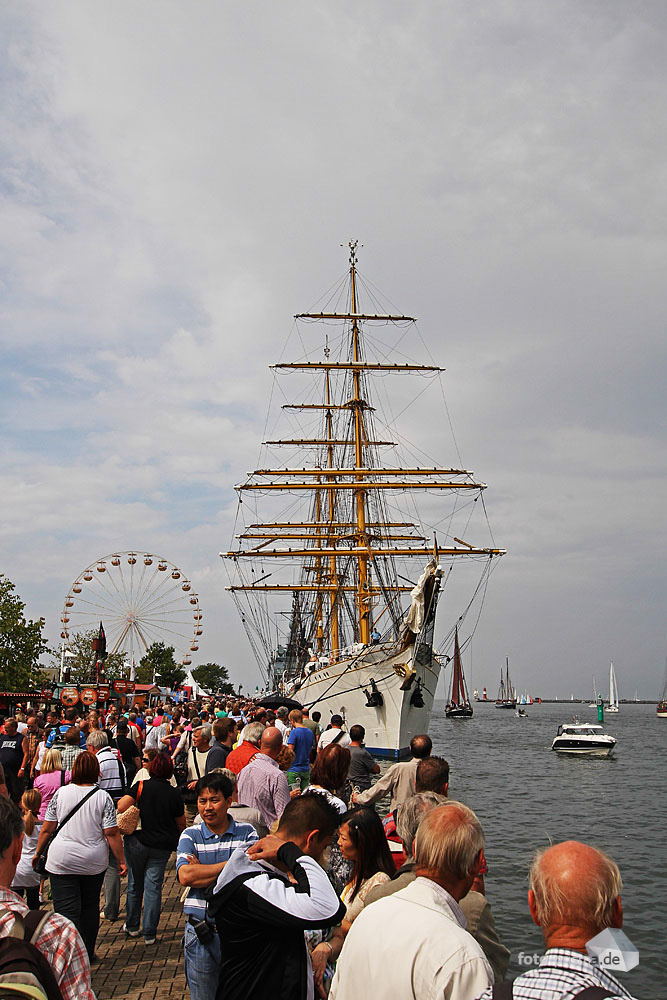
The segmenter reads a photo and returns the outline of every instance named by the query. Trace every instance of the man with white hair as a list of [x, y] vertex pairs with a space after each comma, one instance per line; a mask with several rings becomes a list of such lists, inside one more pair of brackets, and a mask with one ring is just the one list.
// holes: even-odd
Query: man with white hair
[[[88, 750], [96, 755], [100, 770], [98, 785], [109, 793], [115, 804], [125, 794], [127, 787], [127, 777], [125, 768], [118, 750], [108, 745], [108, 741], [105, 731], [95, 730], [87, 737], [86, 744]], [[114, 921], [118, 919], [120, 904], [120, 878], [117, 859], [109, 846], [108, 862], [103, 885], [104, 889], [105, 905], [101, 915], [103, 919]]]
[[493, 972], [480, 946], [465, 929], [465, 920], [458, 901], [469, 891], [481, 865], [485, 837], [475, 813], [459, 802], [434, 808], [420, 823], [415, 841], [416, 879], [403, 890], [365, 907], [350, 928], [338, 961], [329, 1000], [358, 1000], [359, 996], [378, 996], [385, 1000], [417, 1000], [427, 996], [432, 1000], [470, 1000], [493, 982]]
[[603, 965], [592, 962], [586, 948], [587, 943], [607, 928], [621, 929], [623, 916], [620, 893], [622, 882], [618, 866], [602, 851], [577, 841], [567, 841], [538, 852], [531, 867], [528, 897], [528, 905], [532, 919], [542, 930], [547, 950], [539, 966], [520, 975], [511, 984], [503, 983], [481, 993], [478, 999], [519, 1000], [585, 1000], [632, 1000], [631, 996]]
[[[397, 810], [396, 831], [401, 840], [407, 860], [389, 881], [376, 886], [368, 894], [365, 902], [366, 906], [401, 890], [415, 880], [417, 866], [412, 853], [416, 834], [420, 824], [429, 811], [439, 806], [448, 806], [451, 801], [441, 794], [431, 791], [422, 791], [405, 801]], [[503, 981], [509, 968], [510, 952], [499, 940], [491, 907], [485, 895], [471, 888], [458, 902], [466, 920], [465, 928], [480, 945], [493, 970], [495, 982]], [[439, 758], [427, 758], [424, 765]]]
[[239, 743], [235, 749], [231, 751], [226, 760], [226, 766], [238, 776], [241, 771], [258, 752], [261, 738], [265, 728], [264, 722], [254, 722], [245, 726], [241, 733], [241, 738]]
[[287, 723], [289, 709], [285, 706], [280, 706], [276, 712], [276, 716], [275, 727], [279, 729], [284, 744], [287, 744], [289, 733], [289, 727]]

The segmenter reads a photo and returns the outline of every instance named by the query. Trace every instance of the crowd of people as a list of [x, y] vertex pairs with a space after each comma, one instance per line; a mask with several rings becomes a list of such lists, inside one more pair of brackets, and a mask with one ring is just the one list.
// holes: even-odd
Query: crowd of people
[[[543, 932], [547, 951], [541, 964], [508, 983], [509, 950], [501, 943], [485, 889], [484, 831], [473, 810], [449, 797], [450, 763], [434, 753], [428, 734], [413, 736], [410, 759], [382, 770], [364, 746], [365, 729], [334, 714], [324, 727], [319, 712], [279, 707], [274, 711], [249, 702], [213, 699], [186, 706], [161, 705], [151, 711], [25, 712], [0, 720], [0, 939], [12, 933], [51, 900], [53, 909], [36, 927], [31, 940], [50, 965], [63, 1000], [95, 1000], [90, 980], [100, 920], [118, 923], [120, 933], [152, 947], [158, 942], [164, 875], [175, 854], [176, 877], [183, 889], [183, 963], [191, 1000], [315, 1000], [356, 1000], [365, 993], [381, 1000], [467, 1000], [516, 997], [520, 1000], [628, 999], [631, 995], [605, 968], [589, 959], [585, 944], [604, 929], [622, 926], [621, 878], [616, 864], [596, 848], [575, 841], [554, 845], [537, 855], [531, 868], [528, 910]], [[124, 918], [121, 913], [121, 880], [127, 875]], [[382, 801], [389, 808], [383, 819], [376, 807]]]

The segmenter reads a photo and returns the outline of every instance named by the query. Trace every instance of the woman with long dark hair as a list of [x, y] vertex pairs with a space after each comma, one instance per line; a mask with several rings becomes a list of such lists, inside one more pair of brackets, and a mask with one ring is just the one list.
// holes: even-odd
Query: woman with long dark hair
[[377, 885], [387, 881], [394, 875], [396, 870], [380, 818], [372, 807], [359, 807], [351, 810], [343, 816], [338, 833], [338, 845], [344, 858], [353, 862], [352, 876], [342, 891], [341, 897], [347, 908], [346, 918], [343, 922], [343, 929], [348, 928], [364, 906], [365, 900], [370, 890]]
[[345, 917], [328, 940], [322, 940], [312, 948], [311, 955], [315, 985], [319, 995], [326, 995], [333, 975], [333, 964], [340, 954], [348, 930], [365, 905], [366, 896], [375, 886], [390, 880], [396, 870], [387, 842], [381, 820], [372, 807], [357, 807], [342, 815], [337, 837], [337, 845], [342, 856], [351, 866], [351, 874], [340, 896], [347, 908]]

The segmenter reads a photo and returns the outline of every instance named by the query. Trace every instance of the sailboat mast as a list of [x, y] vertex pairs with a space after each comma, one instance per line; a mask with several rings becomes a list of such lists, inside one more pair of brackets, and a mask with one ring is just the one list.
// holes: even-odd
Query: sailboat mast
[[[368, 552], [359, 551], [357, 555], [357, 588], [356, 597], [359, 633], [358, 640], [364, 644], [370, 644], [370, 607]], [[361, 374], [359, 368], [355, 367], [352, 373], [353, 383], [353, 393], [352, 402], [354, 416], [355, 469], [364, 470], [364, 448], [365, 432], [363, 414], [364, 401], [361, 394]], [[360, 334], [358, 321], [355, 314], [358, 312], [356, 286], [356, 253], [357, 241], [350, 242], [350, 274], [352, 325], [352, 360], [357, 366], [362, 361], [360, 347]], [[366, 490], [358, 487], [354, 492], [356, 520], [356, 543], [360, 550], [367, 545], [366, 532]], [[358, 482], [363, 482], [366, 477], [362, 470], [355, 477]]]
[[455, 633], [452, 696], [452, 701], [456, 704], [462, 704], [465, 700], [465, 694], [462, 676], [461, 660], [457, 629]]

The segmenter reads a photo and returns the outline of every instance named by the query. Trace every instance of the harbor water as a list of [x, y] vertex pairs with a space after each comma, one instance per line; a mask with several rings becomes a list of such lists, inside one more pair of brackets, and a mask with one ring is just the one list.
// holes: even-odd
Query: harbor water
[[667, 797], [664, 790], [667, 771], [667, 719], [657, 719], [655, 705], [621, 704], [619, 715], [607, 714], [603, 729], [619, 740], [612, 758], [574, 757], [551, 752], [550, 745], [560, 723], [571, 721], [575, 713], [581, 722], [597, 722], [597, 711], [579, 703], [567, 702], [526, 706], [528, 718], [518, 718], [513, 711], [496, 709], [493, 703], [476, 703], [471, 720], [446, 720], [443, 702], [435, 701], [430, 732], [436, 754], [446, 757], [451, 767], [449, 795], [474, 808], [484, 826], [489, 873], [485, 883], [501, 939], [512, 952], [511, 977], [525, 971], [533, 954], [543, 952], [542, 932], [532, 923], [527, 906], [528, 871], [534, 849], [568, 839], [582, 840], [606, 851], [619, 865], [623, 879], [624, 931], [639, 951], [639, 966], [618, 978], [635, 997], [667, 997], [667, 881], [663, 854], [667, 827]]

